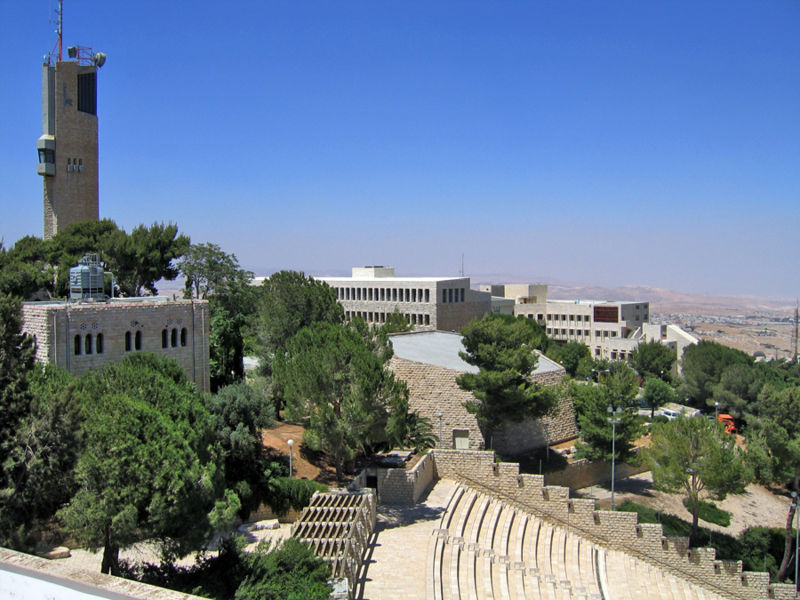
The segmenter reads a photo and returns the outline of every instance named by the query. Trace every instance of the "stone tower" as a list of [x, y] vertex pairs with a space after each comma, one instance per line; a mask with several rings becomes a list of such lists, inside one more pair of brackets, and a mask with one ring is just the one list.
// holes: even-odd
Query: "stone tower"
[[39, 161], [37, 171], [43, 178], [44, 238], [48, 239], [72, 224], [87, 220], [98, 220], [99, 214], [98, 153], [97, 90], [97, 69], [105, 62], [105, 54], [82, 47], [71, 47], [66, 50], [71, 60], [61, 60], [61, 11], [59, 5], [59, 28], [58, 53], [51, 52], [42, 67], [42, 135], [37, 142]]

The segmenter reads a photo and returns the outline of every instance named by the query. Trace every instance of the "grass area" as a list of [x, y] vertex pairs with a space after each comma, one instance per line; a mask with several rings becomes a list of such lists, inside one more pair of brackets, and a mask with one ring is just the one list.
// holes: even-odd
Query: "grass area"
[[[731, 520], [731, 513], [719, 508], [713, 503], [701, 500], [699, 502], [699, 518], [707, 522], [716, 524], [725, 527], [730, 526]], [[690, 513], [692, 512], [691, 503], [688, 498], [684, 498], [683, 504]]]

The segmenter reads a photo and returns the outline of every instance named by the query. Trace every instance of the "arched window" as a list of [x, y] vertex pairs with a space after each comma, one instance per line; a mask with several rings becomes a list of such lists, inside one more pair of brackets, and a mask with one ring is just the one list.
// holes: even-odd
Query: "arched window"
[[103, 334], [99, 332], [96, 336], [95, 349], [97, 354], [102, 354], [104, 349], [103, 346]]
[[135, 336], [135, 350], [139, 351], [142, 347], [142, 336], [141, 331], [136, 331]]
[[173, 347], [177, 347], [178, 343], [178, 332], [177, 328], [173, 328], [171, 331], [171, 346]]
[[129, 331], [125, 333], [125, 350], [126, 352], [131, 351], [132, 347], [131, 342], [131, 332]]
[[91, 334], [87, 334], [84, 341], [85, 353], [86, 355], [92, 354], [92, 338]]
[[162, 332], [162, 348], [167, 348], [168, 346], [168, 333], [167, 329], [163, 329]]
[[75, 355], [79, 355], [81, 354], [82, 346], [82, 340], [80, 335], [75, 335], [74, 340], [74, 353]]
[[187, 345], [187, 331], [186, 327], [181, 329], [180, 338], [180, 343], [183, 348]]

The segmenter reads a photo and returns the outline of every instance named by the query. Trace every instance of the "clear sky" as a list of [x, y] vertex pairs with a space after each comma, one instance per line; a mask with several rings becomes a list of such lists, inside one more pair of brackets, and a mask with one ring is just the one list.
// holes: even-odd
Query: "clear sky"
[[[64, 43], [105, 51], [109, 57], [99, 76], [100, 212], [128, 230], [141, 222], [173, 221], [196, 242], [215, 241], [258, 274], [289, 267], [315, 274], [345, 274], [355, 265], [388, 264], [404, 275], [456, 275], [464, 253], [465, 271], [475, 281], [513, 279], [608, 285], [641, 284], [684, 291], [794, 297], [800, 293], [800, 4], [797, 0], [472, 2], [402, 1], [174, 1], [64, 0]], [[41, 57], [54, 46], [54, 0], [0, 0], [0, 234], [7, 246], [26, 234], [42, 235], [41, 177], [36, 174], [35, 140], [41, 135]]]

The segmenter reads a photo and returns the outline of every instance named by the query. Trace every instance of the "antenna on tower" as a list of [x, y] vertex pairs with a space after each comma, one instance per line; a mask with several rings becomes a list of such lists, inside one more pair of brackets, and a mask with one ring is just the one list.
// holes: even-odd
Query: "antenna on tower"
[[462, 251], [461, 258], [461, 263], [460, 276], [463, 277], [464, 277], [464, 254]]
[[59, 0], [58, 5], [58, 27], [57, 31], [58, 35], [58, 60], [62, 61], [63, 24], [63, 0]]

